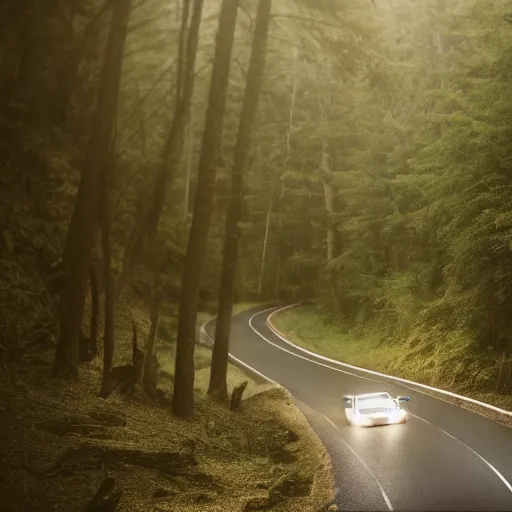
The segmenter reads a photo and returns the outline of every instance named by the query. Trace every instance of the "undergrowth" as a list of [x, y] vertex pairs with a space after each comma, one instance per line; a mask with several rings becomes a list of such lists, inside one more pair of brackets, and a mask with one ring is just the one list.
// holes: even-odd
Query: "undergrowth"
[[[288, 393], [278, 387], [253, 382], [241, 370], [229, 364], [228, 385], [230, 390], [244, 380], [249, 380], [241, 411], [232, 412], [223, 404], [211, 400], [206, 393], [209, 375], [211, 351], [204, 347], [195, 347], [195, 417], [191, 420], [178, 420], [169, 412], [173, 383], [175, 338], [158, 336], [160, 371], [159, 385], [168, 403], [151, 404], [143, 394], [135, 395], [129, 400], [114, 395], [105, 401], [97, 396], [101, 379], [101, 358], [80, 367], [80, 380], [66, 383], [50, 378], [53, 350], [34, 349], [19, 361], [3, 366], [0, 375], [0, 450], [3, 455], [0, 465], [0, 503], [5, 511], [29, 510], [34, 512], [80, 510], [94, 494], [105, 476], [112, 476], [122, 493], [119, 512], [156, 510], [194, 512], [264, 510], [300, 512], [315, 511], [332, 498], [332, 479], [328, 456]], [[128, 308], [120, 307], [117, 316], [116, 343], [116, 365], [130, 361], [131, 331]], [[131, 306], [141, 345], [148, 332], [147, 312], [141, 307]], [[101, 426], [97, 420], [100, 414], [115, 418], [115, 423]], [[168, 334], [173, 332], [174, 318], [165, 316], [161, 319], [168, 322]], [[201, 323], [210, 317], [202, 313], [197, 320]], [[238, 311], [251, 305], [240, 305]]]
[[[461, 330], [446, 331], [439, 326], [433, 325], [423, 330], [417, 325], [402, 337], [384, 337], [381, 332], [389, 332], [389, 326], [382, 326], [377, 322], [371, 323], [356, 332], [339, 325], [315, 306], [310, 305], [284, 311], [272, 317], [273, 324], [291, 340], [308, 349], [334, 359], [358, 366], [459, 393], [494, 404], [512, 411], [512, 358], [504, 358], [487, 351], [478, 351], [468, 332]], [[497, 390], [498, 378], [502, 384], [499, 393]]]

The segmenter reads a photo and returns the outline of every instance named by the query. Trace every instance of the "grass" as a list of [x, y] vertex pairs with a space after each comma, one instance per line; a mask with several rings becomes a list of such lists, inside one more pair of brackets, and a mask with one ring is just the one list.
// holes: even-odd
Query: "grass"
[[[364, 335], [355, 336], [326, 319], [314, 306], [302, 306], [281, 312], [272, 317], [272, 324], [289, 339], [302, 347], [333, 359], [357, 366], [451, 391], [512, 411], [512, 395], [493, 393], [489, 385], [489, 370], [495, 362], [482, 357], [478, 358], [471, 350], [470, 340], [462, 333], [414, 333], [406, 340], [400, 343], [383, 340], [375, 326]], [[476, 406], [466, 406], [506, 423], [512, 425], [511, 419]]]
[[[330, 322], [319, 314], [313, 306], [305, 306], [284, 311], [272, 317], [273, 324], [291, 340], [308, 349], [334, 359], [365, 368], [385, 373], [390, 371], [395, 365], [396, 361], [403, 357], [404, 350], [403, 346], [395, 343], [385, 343], [377, 336], [362, 336], [356, 337], [347, 332], [343, 332], [340, 327]], [[418, 371], [412, 366], [403, 371], [411, 376], [418, 376]]]
[[277, 314], [272, 317], [273, 324], [291, 340], [307, 349], [331, 358], [366, 368], [381, 371], [388, 369], [401, 353], [401, 348], [397, 345], [386, 345], [377, 337], [356, 338], [342, 331], [339, 327], [320, 316], [314, 306], [302, 306], [302, 307], [286, 310]]
[[235, 315], [242, 312], [255, 307], [262, 305], [261, 303], [257, 302], [245, 302], [241, 303], [238, 303], [233, 306], [233, 315]]
[[[24, 361], [2, 366], [0, 373], [0, 450], [3, 455], [0, 465], [0, 502], [4, 511], [28, 510], [32, 512], [80, 510], [93, 495], [106, 475], [113, 476], [123, 493], [117, 512], [159, 511], [208, 512], [242, 511], [249, 502], [268, 502], [270, 495], [276, 499], [265, 510], [300, 512], [317, 510], [333, 497], [333, 484], [328, 457], [324, 448], [294, 404], [289, 394], [281, 388], [251, 382], [241, 410], [235, 413], [206, 396], [210, 350], [199, 346], [196, 352], [195, 417], [191, 420], [179, 420], [170, 415], [170, 405], [155, 405], [140, 397], [140, 401], [112, 397], [105, 401], [96, 396], [100, 383], [100, 361], [81, 366], [78, 382], [61, 382], [50, 378], [53, 351], [40, 351]], [[161, 370], [172, 376], [160, 378], [160, 387], [169, 399], [172, 392], [173, 350], [168, 343], [159, 342]], [[131, 326], [120, 313], [117, 329], [117, 364], [126, 362], [129, 357]], [[88, 414], [97, 411], [106, 412], [127, 418], [125, 427], [95, 427], [92, 434], [87, 431], [93, 421]], [[42, 426], [63, 418], [76, 429], [69, 433], [52, 433]], [[133, 312], [141, 341], [147, 334], [147, 313], [136, 308]], [[229, 365], [229, 388], [249, 378], [237, 368]], [[275, 456], [284, 452], [292, 459], [289, 463], [280, 462]], [[295, 483], [292, 495], [286, 496], [286, 481]], [[288, 431], [297, 435], [288, 439]], [[189, 463], [192, 456], [197, 464]]]

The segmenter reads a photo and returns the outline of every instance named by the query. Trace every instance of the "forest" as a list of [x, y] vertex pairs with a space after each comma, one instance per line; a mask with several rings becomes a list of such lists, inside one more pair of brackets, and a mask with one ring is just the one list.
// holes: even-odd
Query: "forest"
[[[316, 299], [317, 304], [302, 317], [292, 314], [285, 324], [299, 335], [313, 334], [320, 324], [331, 328], [329, 354], [344, 354], [343, 349], [336, 350], [335, 332], [348, 334], [355, 355], [359, 347], [373, 347], [378, 355], [363, 362], [379, 366], [379, 357], [389, 354], [391, 359], [376, 369], [400, 372], [402, 377], [482, 397], [511, 407], [512, 371], [511, 260], [510, 158], [508, 141], [510, 137], [509, 81], [511, 49], [508, 2], [438, 2], [379, 2], [372, 13], [381, 12], [368, 41], [369, 21], [360, 19], [358, 37], [366, 42], [353, 67], [344, 58], [337, 71], [333, 64], [323, 75], [323, 90], [306, 74], [297, 84], [293, 134], [298, 149], [292, 150], [289, 169], [282, 175], [283, 211], [276, 213], [275, 232], [286, 232], [276, 255], [275, 287], [284, 301]], [[313, 136], [311, 112], [318, 112]], [[357, 343], [364, 338], [371, 340], [366, 346]], [[320, 314], [323, 322], [312, 321]], [[303, 321], [302, 331], [295, 323]]]
[[[160, 403], [172, 422], [202, 416], [208, 406], [221, 418], [234, 386], [242, 396], [246, 383], [231, 379], [228, 358], [231, 318], [243, 305], [307, 303], [308, 321], [355, 340], [371, 337], [378, 346], [398, 347], [394, 368], [421, 381], [509, 404], [512, 387], [512, 109], [512, 6], [505, 0], [212, 0], [19, 0], [0, 0], [0, 198], [0, 354], [3, 384], [20, 393], [19, 367], [30, 363], [48, 390], [96, 391], [106, 398], [121, 387]], [[196, 346], [200, 324], [216, 315], [213, 353]], [[206, 382], [198, 396], [199, 374]], [[172, 392], [161, 386], [167, 375]]]

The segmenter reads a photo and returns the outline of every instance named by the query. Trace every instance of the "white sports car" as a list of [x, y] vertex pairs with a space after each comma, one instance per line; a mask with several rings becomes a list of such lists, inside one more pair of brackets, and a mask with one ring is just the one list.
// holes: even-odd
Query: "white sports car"
[[400, 407], [400, 403], [409, 401], [411, 397], [403, 396], [393, 397], [386, 392], [355, 395], [344, 395], [344, 408], [346, 417], [349, 423], [353, 426], [370, 426], [406, 423], [407, 412]]

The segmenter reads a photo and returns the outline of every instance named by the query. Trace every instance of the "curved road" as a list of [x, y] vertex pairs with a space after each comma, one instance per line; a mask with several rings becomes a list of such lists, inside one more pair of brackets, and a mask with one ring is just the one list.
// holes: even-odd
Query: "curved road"
[[[512, 511], [512, 430], [480, 415], [457, 407], [448, 403], [359, 371], [344, 370], [328, 363], [311, 361], [298, 351], [285, 343], [267, 327], [266, 320], [271, 311], [255, 308], [237, 315], [233, 319], [230, 353], [234, 356], [288, 389], [330, 453], [337, 487], [336, 504], [343, 510], [423, 510]], [[386, 390], [395, 395], [409, 395], [411, 400], [406, 406], [409, 412], [408, 424], [362, 429], [345, 426], [341, 399], [344, 394], [372, 392]]]

